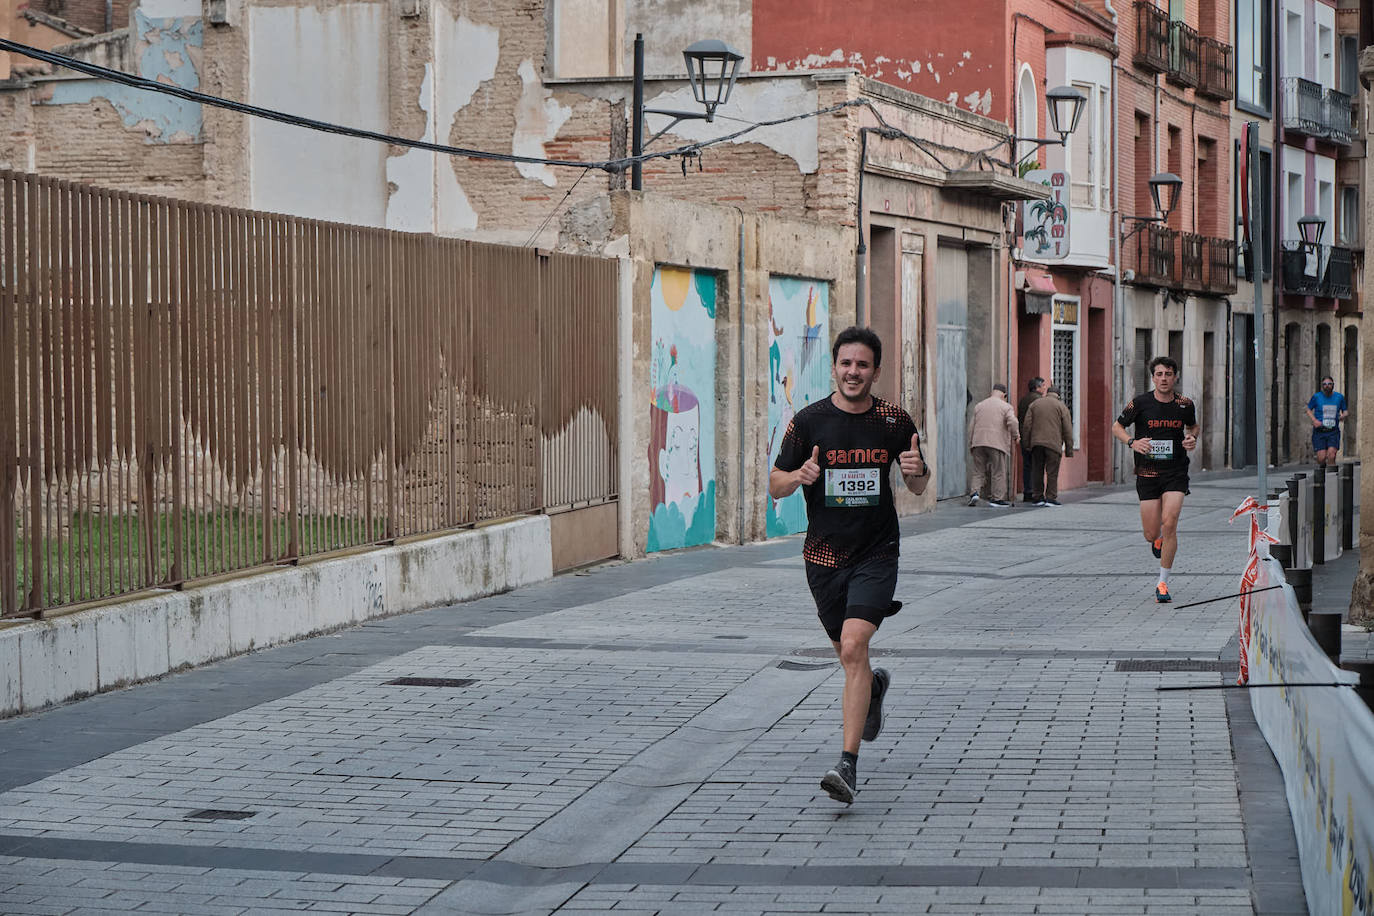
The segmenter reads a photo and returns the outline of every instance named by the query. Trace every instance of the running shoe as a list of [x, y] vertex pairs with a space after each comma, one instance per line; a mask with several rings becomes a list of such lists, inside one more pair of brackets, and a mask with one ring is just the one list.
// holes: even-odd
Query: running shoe
[[1167, 585], [1161, 582], [1157, 584], [1155, 591], [1155, 599], [1157, 603], [1170, 603], [1172, 599], [1168, 589]]
[[1049, 505], [1048, 501], [1042, 499], [1035, 502], [1033, 506], [1040, 507], [1046, 507]]
[[1162, 537], [1154, 540], [1151, 544], [1151, 550], [1155, 558], [1162, 558]]
[[1006, 500], [996, 499], [988, 499], [988, 505], [993, 508], [1010, 508], [1012, 504]]
[[832, 799], [847, 804], [851, 804], [857, 791], [855, 770], [852, 764], [842, 758], [834, 767], [827, 771], [821, 781], [821, 787]]
[[1062, 505], [1059, 501], [1051, 499], [1047, 499], [1041, 504], [1048, 507], [1062, 507]]
[[874, 668], [873, 673], [871, 697], [862, 737], [866, 741], [871, 741], [877, 738], [881, 731], [883, 722], [882, 711], [883, 701], [890, 682], [890, 675], [884, 668]]

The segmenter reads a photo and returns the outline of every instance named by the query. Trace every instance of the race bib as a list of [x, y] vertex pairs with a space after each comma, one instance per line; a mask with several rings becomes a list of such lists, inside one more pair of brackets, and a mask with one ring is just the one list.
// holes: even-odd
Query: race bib
[[842, 508], [875, 506], [879, 505], [880, 487], [880, 468], [827, 468], [825, 472], [825, 506]]
[[1170, 439], [1162, 440], [1154, 440], [1150, 440], [1149, 457], [1158, 460], [1168, 460], [1174, 458], [1174, 440]]
[[1332, 429], [1336, 427], [1337, 423], [1338, 413], [1336, 405], [1322, 405], [1322, 426], [1326, 429]]

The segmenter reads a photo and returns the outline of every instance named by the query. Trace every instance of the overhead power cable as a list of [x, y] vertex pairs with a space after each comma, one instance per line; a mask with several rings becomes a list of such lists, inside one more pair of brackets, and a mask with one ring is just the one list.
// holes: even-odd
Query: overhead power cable
[[[307, 129], [465, 158], [511, 163], [600, 170], [615, 174], [629, 169], [634, 163], [694, 154], [705, 148], [737, 139], [759, 129], [829, 114], [850, 107], [868, 107], [882, 123], [881, 116], [868, 99], [847, 100], [823, 109], [756, 123], [727, 135], [687, 144], [671, 149], [608, 160], [581, 161], [543, 158], [452, 146], [407, 138], [333, 123], [244, 103], [152, 80], [9, 40], [0, 37], [0, 49], [138, 89], [170, 95], [198, 103]], [[938, 162], [936, 157], [914, 137], [889, 128], [897, 136], [910, 140]]]

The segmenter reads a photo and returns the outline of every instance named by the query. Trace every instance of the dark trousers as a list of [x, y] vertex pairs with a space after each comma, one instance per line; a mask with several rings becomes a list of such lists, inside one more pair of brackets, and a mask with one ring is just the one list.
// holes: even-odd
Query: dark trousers
[[1032, 464], [1033, 460], [1032, 449], [1028, 447], [1021, 447], [1021, 454], [1023, 459], [1022, 466], [1022, 483], [1023, 497], [1028, 500], [1032, 499], [1033, 495], [1032, 484]]
[[1057, 499], [1057, 481], [1062, 454], [1059, 450], [1035, 445], [1032, 449], [1032, 466], [1031, 470], [1032, 490], [1032, 499], [1036, 501]]

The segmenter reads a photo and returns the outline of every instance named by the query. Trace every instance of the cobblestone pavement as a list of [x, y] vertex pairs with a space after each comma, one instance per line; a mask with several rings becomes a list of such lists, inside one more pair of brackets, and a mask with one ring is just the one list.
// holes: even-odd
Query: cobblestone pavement
[[1121, 489], [1074, 492], [1063, 509], [981, 510], [951, 505], [903, 522], [902, 613], [885, 622], [873, 645], [893, 677], [883, 734], [860, 753], [860, 791], [852, 808], [834, 804], [817, 784], [838, 753], [840, 672], [807, 595], [797, 537], [743, 547], [702, 549], [596, 568], [469, 604], [392, 618], [0, 723], [0, 913], [257, 913], [284, 910], [343, 913], [1306, 913], [1279, 774], [1239, 691], [1156, 692], [1158, 685], [1221, 684], [1235, 660], [1236, 603], [1185, 604], [1236, 591], [1246, 529], [1226, 521], [1254, 480], [1232, 476], [1196, 482], [1183, 516], [1172, 606], [1153, 602], [1154, 560], [1140, 535], [1134, 493]]

